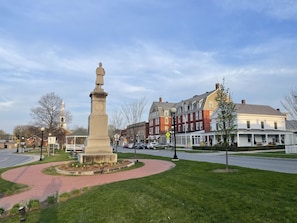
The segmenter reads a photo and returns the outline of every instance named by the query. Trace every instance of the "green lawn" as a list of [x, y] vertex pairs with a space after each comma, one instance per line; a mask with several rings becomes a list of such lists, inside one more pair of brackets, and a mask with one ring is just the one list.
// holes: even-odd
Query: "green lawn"
[[237, 152], [239, 153], [233, 153], [232, 155], [254, 156], [264, 157], [281, 158], [286, 158], [297, 159], [297, 154], [286, 154], [285, 152], [281, 152], [277, 151], [278, 152], [265, 152], [249, 153], [243, 153]]
[[[113, 222], [179, 222], [254, 222], [296, 222], [297, 216], [297, 194], [296, 190], [297, 176], [292, 174], [286, 174], [235, 167], [239, 171], [231, 173], [216, 173], [212, 170], [226, 167], [223, 165], [180, 160], [172, 170], [153, 176], [98, 186], [79, 196], [57, 204], [48, 208], [27, 213], [26, 222], [64, 222]], [[18, 222], [19, 216], [2, 219], [4, 222]], [[155, 158], [169, 160], [165, 158], [137, 154], [138, 158]], [[119, 154], [120, 157], [134, 157], [134, 154]]]

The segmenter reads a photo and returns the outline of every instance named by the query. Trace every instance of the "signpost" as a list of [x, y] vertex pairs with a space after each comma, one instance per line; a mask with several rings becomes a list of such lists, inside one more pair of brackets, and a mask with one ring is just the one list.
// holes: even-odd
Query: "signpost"
[[48, 154], [50, 154], [50, 150], [52, 147], [53, 151], [53, 155], [54, 155], [54, 151], [56, 143], [56, 137], [51, 137], [53, 136], [49, 137], [48, 136], [48, 141], [49, 149]]

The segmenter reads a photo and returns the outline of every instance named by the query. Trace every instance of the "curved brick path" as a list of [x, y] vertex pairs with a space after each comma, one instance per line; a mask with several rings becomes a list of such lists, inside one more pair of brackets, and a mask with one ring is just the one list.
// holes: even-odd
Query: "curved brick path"
[[139, 168], [116, 173], [88, 176], [56, 176], [46, 175], [42, 173], [42, 169], [61, 163], [50, 163], [21, 167], [6, 171], [1, 176], [4, 180], [12, 181], [17, 183], [29, 185], [30, 189], [21, 193], [1, 198], [0, 199], [0, 207], [1, 207], [7, 210], [12, 208], [15, 203], [24, 203], [31, 199], [37, 199], [41, 201], [46, 200], [48, 196], [54, 195], [58, 190], [59, 194], [77, 189], [99, 185], [136, 178], [139, 178], [160, 173], [172, 168], [176, 165], [170, 161], [156, 160], [140, 159], [139, 161], [144, 163], [145, 165]]

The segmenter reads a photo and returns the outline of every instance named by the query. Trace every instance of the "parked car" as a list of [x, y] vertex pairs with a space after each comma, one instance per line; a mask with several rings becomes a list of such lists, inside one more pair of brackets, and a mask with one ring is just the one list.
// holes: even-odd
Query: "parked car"
[[129, 143], [127, 147], [127, 148], [132, 149], [134, 145], [134, 143]]
[[138, 143], [136, 146], [137, 149], [148, 149], [146, 144], [142, 143]]
[[148, 142], [147, 148], [150, 149], [155, 149], [155, 147], [156, 147], [160, 144], [157, 142], [150, 142], [149, 144]]

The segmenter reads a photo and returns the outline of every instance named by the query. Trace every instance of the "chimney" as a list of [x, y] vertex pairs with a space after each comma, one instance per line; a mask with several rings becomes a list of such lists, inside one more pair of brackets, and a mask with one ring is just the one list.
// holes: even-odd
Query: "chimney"
[[159, 97], [159, 102], [162, 102], [162, 97]]
[[242, 99], [241, 102], [244, 106], [246, 104], [246, 100], [244, 99]]
[[219, 89], [219, 83], [217, 83], [216, 82], [215, 87], [216, 90]]

